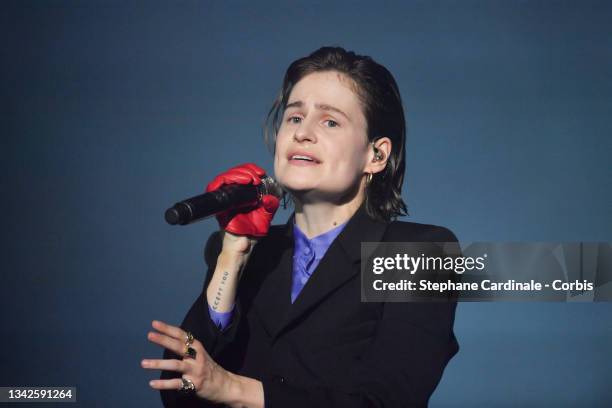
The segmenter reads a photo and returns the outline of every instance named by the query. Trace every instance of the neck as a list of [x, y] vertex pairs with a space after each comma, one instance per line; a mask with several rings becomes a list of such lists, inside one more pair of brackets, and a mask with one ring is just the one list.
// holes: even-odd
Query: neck
[[295, 222], [300, 229], [309, 239], [324, 233], [344, 223], [350, 219], [362, 203], [364, 198], [363, 194], [359, 194], [349, 201], [341, 204], [326, 202], [301, 203], [295, 199]]

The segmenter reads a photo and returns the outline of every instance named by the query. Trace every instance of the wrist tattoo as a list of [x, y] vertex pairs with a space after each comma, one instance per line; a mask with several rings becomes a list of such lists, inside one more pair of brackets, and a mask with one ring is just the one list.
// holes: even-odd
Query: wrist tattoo
[[224, 270], [222, 280], [219, 287], [218, 286], [217, 292], [215, 297], [215, 301], [212, 307], [213, 310], [217, 311], [218, 306], [221, 299], [222, 289], [223, 291], [223, 286], [221, 285], [225, 285], [229, 274], [229, 272], [225, 271]]

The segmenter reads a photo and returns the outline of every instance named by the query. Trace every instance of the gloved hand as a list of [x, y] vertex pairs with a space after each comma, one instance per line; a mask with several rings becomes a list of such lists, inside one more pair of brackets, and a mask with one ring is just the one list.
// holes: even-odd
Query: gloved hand
[[[236, 235], [244, 235], [258, 237], [266, 236], [273, 217], [279, 205], [279, 200], [276, 196], [270, 195], [264, 195], [259, 206], [252, 208], [243, 208], [239, 210], [231, 210], [216, 214], [216, 217], [221, 228]], [[232, 168], [223, 173], [219, 174], [206, 188], [206, 192], [214, 191], [223, 185], [230, 184], [250, 184], [257, 185], [261, 184], [261, 177], [265, 175], [265, 171], [253, 163], [247, 163]]]

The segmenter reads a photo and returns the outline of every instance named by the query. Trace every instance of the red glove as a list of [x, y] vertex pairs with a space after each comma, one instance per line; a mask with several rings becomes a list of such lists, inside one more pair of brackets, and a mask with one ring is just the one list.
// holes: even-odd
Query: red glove
[[[273, 195], [264, 195], [260, 203], [255, 208], [243, 208], [239, 210], [231, 210], [216, 214], [216, 217], [221, 228], [233, 234], [260, 237], [266, 236], [272, 219], [279, 205], [279, 199]], [[250, 163], [234, 167], [219, 175], [207, 186], [206, 192], [214, 191], [223, 185], [230, 184], [250, 184], [257, 185], [261, 184], [261, 177], [265, 175], [265, 171], [254, 164]]]

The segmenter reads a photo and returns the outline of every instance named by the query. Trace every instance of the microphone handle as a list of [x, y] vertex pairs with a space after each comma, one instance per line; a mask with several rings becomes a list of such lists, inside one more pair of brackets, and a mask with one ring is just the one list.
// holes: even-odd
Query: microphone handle
[[260, 198], [260, 193], [257, 186], [249, 185], [235, 185], [229, 184], [211, 192], [189, 198], [176, 204], [165, 212], [165, 220], [172, 225], [180, 224], [185, 225], [195, 222], [230, 208], [237, 209], [257, 204]]

